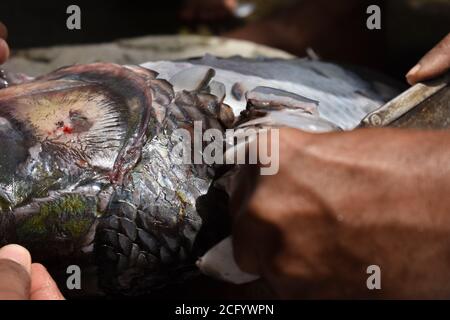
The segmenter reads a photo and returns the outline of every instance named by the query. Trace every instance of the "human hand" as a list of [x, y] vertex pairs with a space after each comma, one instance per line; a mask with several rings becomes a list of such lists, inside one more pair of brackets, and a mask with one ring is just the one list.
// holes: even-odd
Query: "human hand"
[[[236, 260], [244, 272], [262, 275], [277, 295], [283, 298], [415, 298], [446, 297], [450, 296], [450, 260], [446, 258], [450, 249], [450, 204], [446, 190], [450, 190], [450, 168], [447, 161], [450, 156], [450, 133], [392, 129], [366, 129], [343, 133], [309, 134], [293, 129], [281, 129], [279, 141], [279, 173], [273, 176], [258, 176], [254, 192], [247, 199], [241, 189], [232, 193], [233, 241]], [[381, 268], [381, 290], [368, 290], [366, 283], [368, 276], [366, 268], [375, 264]], [[246, 175], [238, 185], [246, 190], [253, 176]]]
[[0, 300], [62, 300], [64, 299], [56, 284], [47, 271], [45, 267], [37, 263], [32, 263], [30, 253], [23, 247], [16, 245], [8, 245], [0, 248]]
[[7, 59], [9, 56], [9, 48], [5, 40], [6, 40], [7, 36], [7, 30], [5, 26], [0, 22], [0, 64], [4, 63]]
[[408, 83], [412, 85], [418, 82], [436, 77], [443, 74], [450, 69], [450, 32], [446, 37], [422, 58], [418, 63], [418, 64], [411, 69], [406, 76]]

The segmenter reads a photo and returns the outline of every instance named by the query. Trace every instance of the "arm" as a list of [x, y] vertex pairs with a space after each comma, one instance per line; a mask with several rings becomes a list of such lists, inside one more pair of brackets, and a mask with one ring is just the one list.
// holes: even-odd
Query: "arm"
[[[234, 243], [237, 260], [247, 272], [262, 274], [281, 297], [374, 297], [421, 298], [450, 296], [450, 200], [447, 194], [450, 189], [450, 132], [383, 129], [369, 129], [350, 132], [313, 135], [290, 129], [283, 129], [280, 138], [280, 170], [278, 175], [261, 177], [242, 214], [235, 215]], [[406, 77], [411, 84], [446, 73], [450, 65], [450, 34], [429, 52]], [[382, 274], [382, 290], [369, 291], [366, 285], [368, 265], [380, 265]], [[241, 205], [244, 200], [237, 200], [237, 206]]]
[[[398, 298], [448, 297], [450, 293], [450, 199], [448, 195], [450, 188], [450, 132], [428, 132], [392, 129], [369, 129], [343, 133], [308, 134], [292, 129], [283, 129], [280, 133], [280, 172], [274, 176], [261, 176], [244, 213], [234, 217], [234, 244], [237, 260], [245, 271], [261, 274], [280, 297], [297, 298], [310, 297], [317, 298], [369, 297]], [[366, 286], [366, 267], [374, 264], [381, 267], [381, 290], [369, 291]]]

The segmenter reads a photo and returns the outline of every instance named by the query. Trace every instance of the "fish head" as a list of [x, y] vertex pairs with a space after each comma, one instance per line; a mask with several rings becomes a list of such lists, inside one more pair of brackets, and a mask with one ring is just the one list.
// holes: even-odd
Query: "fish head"
[[[202, 164], [176, 164], [171, 156], [177, 144], [172, 133], [181, 128], [193, 135], [195, 121], [202, 121], [201, 129], [216, 128], [220, 132], [234, 121], [232, 111], [219, 98], [222, 89], [219, 83], [215, 86], [216, 96], [205, 89], [206, 81], [192, 91], [181, 89], [175, 92], [171, 82], [156, 78], [157, 74], [145, 68], [101, 63], [67, 67], [23, 83], [9, 86], [0, 90], [0, 148], [7, 151], [0, 156], [0, 244], [16, 242], [27, 247], [37, 261], [48, 262], [56, 261], [73, 264], [88, 257], [99, 270], [100, 282], [111, 291], [144, 289], [167, 282], [173, 275], [174, 269], [186, 264], [194, 248], [203, 220], [197, 210], [197, 199], [207, 193], [214, 175], [214, 169]], [[191, 261], [190, 268], [195, 270], [195, 263]]]

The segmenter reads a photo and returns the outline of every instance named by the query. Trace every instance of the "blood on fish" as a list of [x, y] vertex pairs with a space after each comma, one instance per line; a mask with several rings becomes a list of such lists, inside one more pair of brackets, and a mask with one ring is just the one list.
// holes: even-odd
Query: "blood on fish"
[[73, 132], [73, 128], [72, 128], [68, 126], [64, 126], [63, 128], [63, 132], [67, 134], [71, 134]]

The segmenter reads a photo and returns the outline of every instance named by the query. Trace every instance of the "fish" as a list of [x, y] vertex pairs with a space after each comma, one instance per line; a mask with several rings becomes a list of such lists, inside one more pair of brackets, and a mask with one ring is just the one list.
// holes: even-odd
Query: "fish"
[[197, 259], [229, 235], [228, 194], [218, 181], [228, 176], [230, 166], [213, 163], [182, 163], [178, 147], [181, 142], [191, 147], [192, 141], [178, 134], [180, 128], [192, 136], [200, 122], [200, 132], [213, 129], [223, 135], [228, 130], [288, 126], [311, 132], [353, 130], [365, 116], [399, 93], [398, 86], [382, 77], [366, 76], [335, 64], [305, 59], [282, 60], [265, 58], [253, 59], [239, 57], [223, 58], [207, 55], [203, 57], [177, 61], [154, 61], [138, 65], [119, 65], [112, 63], [97, 63], [68, 66], [35, 78], [7, 73], [2, 78], [0, 93], [0, 234], [0, 244], [17, 243], [29, 248], [35, 261], [44, 263], [61, 275], [60, 286], [65, 287], [66, 269], [70, 264], [80, 266], [92, 285], [82, 294], [121, 295], [142, 295], [175, 282], [183, 282], [199, 274]]

